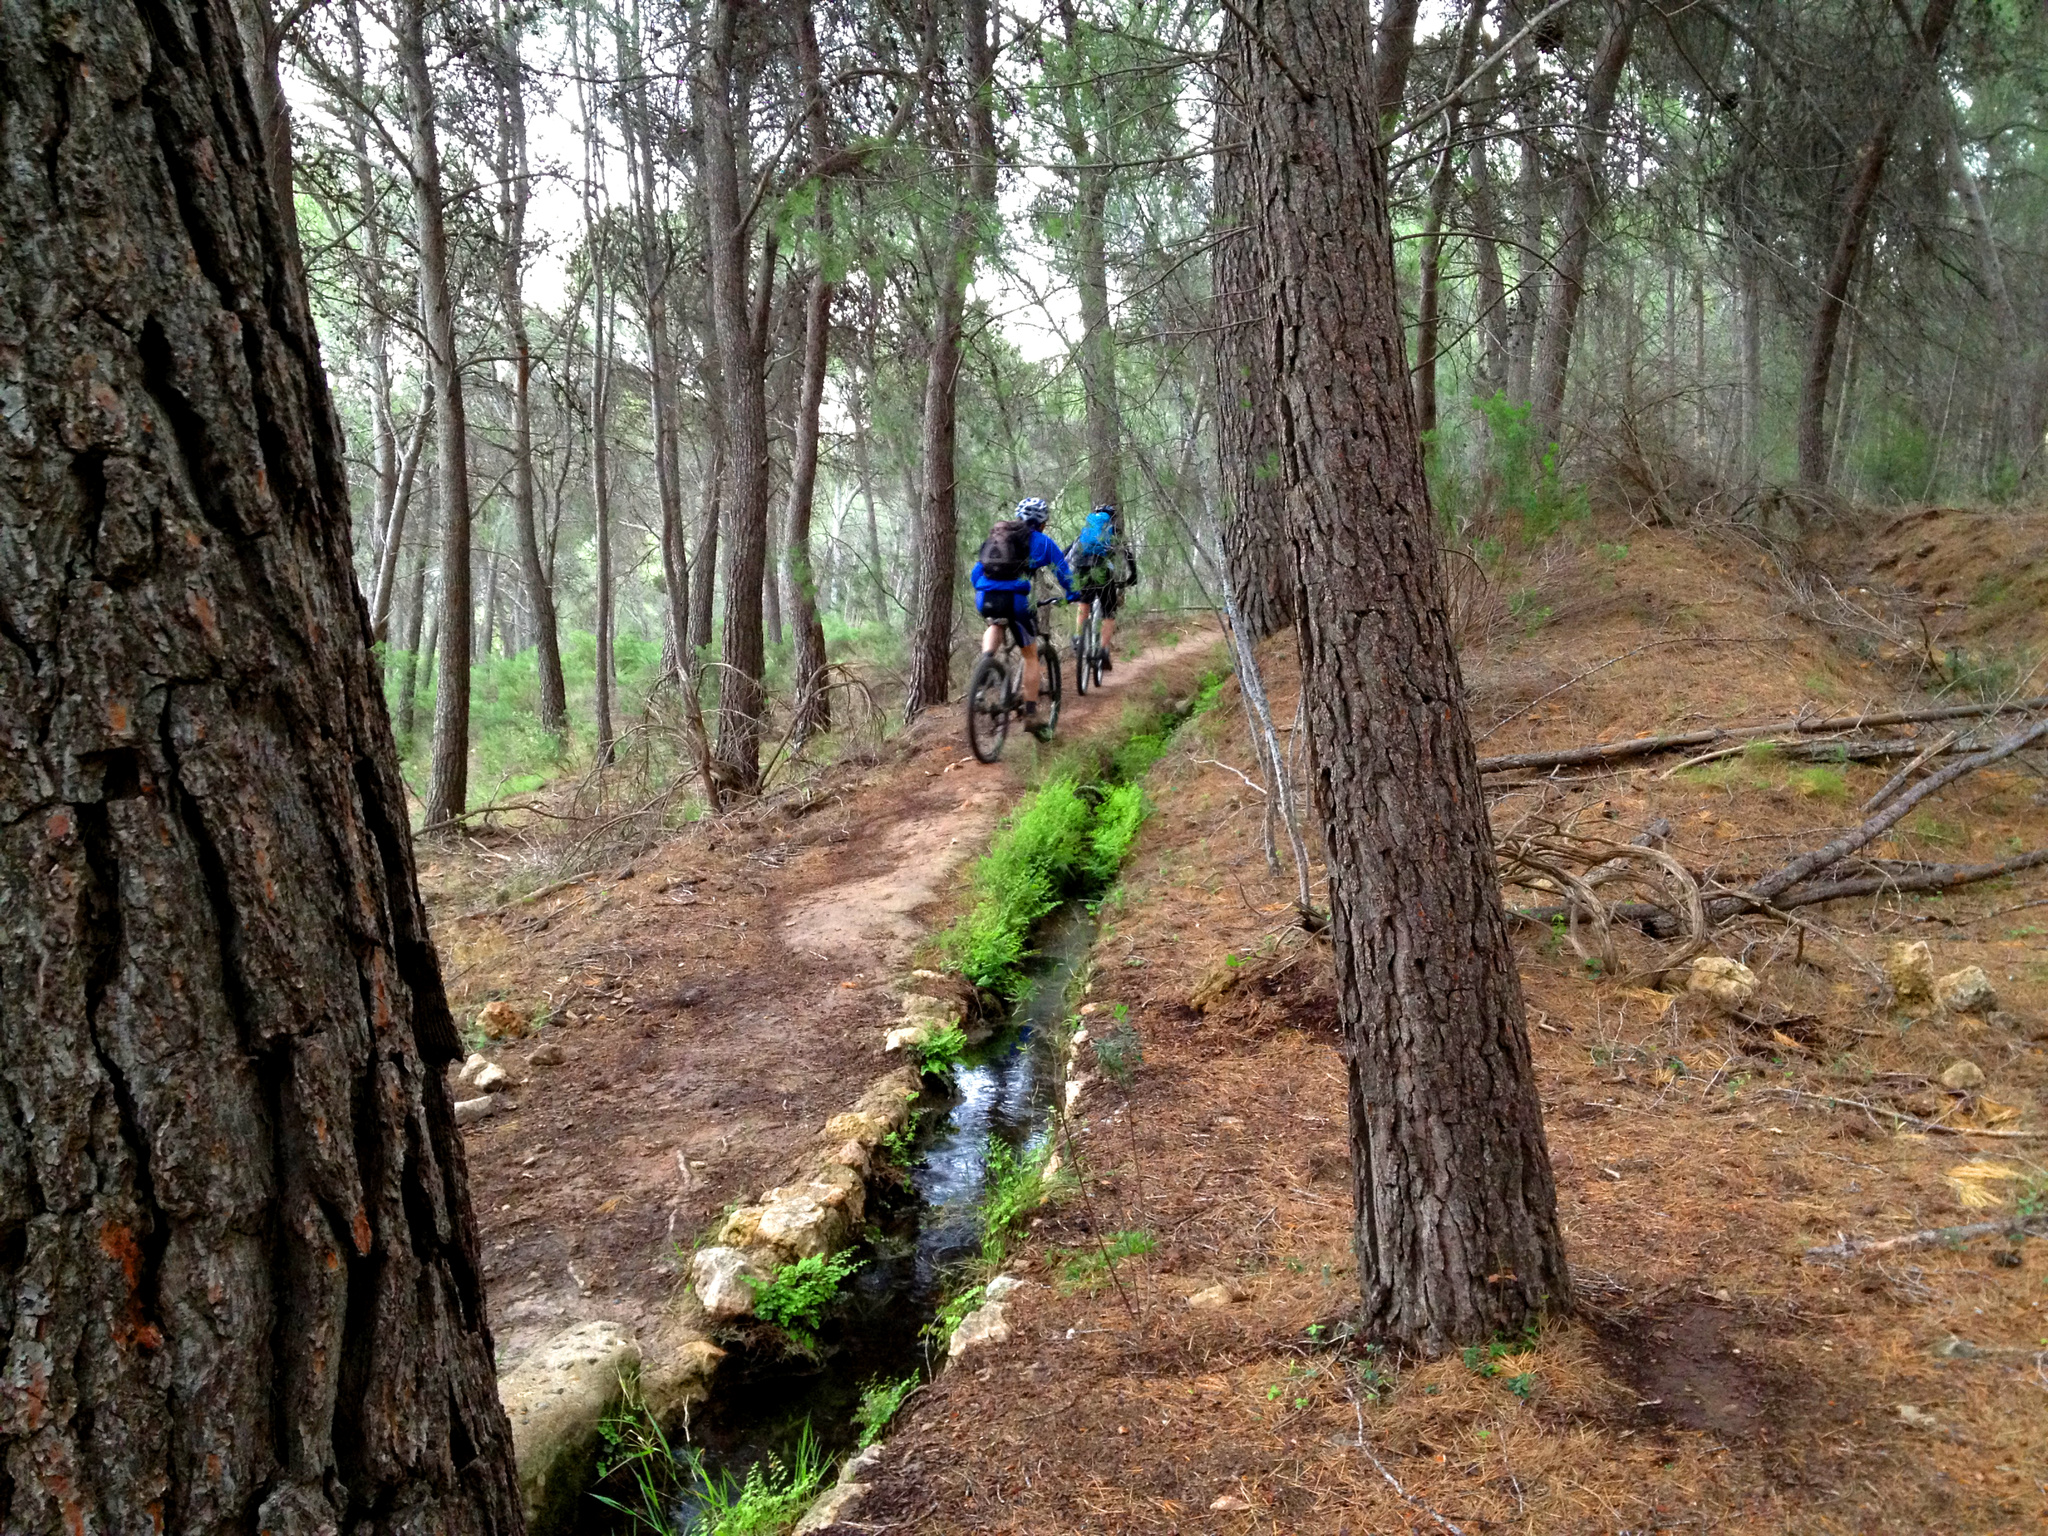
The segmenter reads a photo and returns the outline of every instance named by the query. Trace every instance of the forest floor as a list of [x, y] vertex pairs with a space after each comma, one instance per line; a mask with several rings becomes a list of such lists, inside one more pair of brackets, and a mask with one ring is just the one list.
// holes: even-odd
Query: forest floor
[[1188, 696], [1218, 656], [1217, 631], [1181, 623], [1117, 668], [1107, 689], [1082, 699], [1069, 689], [1053, 749], [1014, 732], [1000, 764], [984, 768], [967, 753], [958, 707], [933, 712], [876, 750], [837, 761], [798, 790], [740, 815], [694, 824], [630, 864], [521, 903], [498, 905], [504, 856], [477, 839], [423, 853], [422, 881], [457, 1018], [467, 1026], [489, 1002], [503, 1001], [530, 1030], [518, 1039], [474, 1043], [514, 1077], [500, 1112], [469, 1126], [465, 1137], [501, 1374], [562, 1328], [601, 1318], [650, 1338], [699, 1238], [721, 1213], [789, 1177], [823, 1124], [897, 1062], [881, 1046], [900, 1004], [882, 986], [902, 971], [1010, 806], [1042, 754], [1116, 725], [1127, 700], [1159, 692]]
[[[1551, 934], [1523, 927], [1516, 936], [1576, 1302], [1539, 1335], [1424, 1363], [1333, 1341], [1356, 1298], [1344, 1084], [1328, 948], [1291, 928], [1293, 875], [1267, 870], [1259, 798], [1226, 764], [1257, 774], [1234, 684], [1151, 773], [1152, 818], [1104, 914], [1087, 1008], [1094, 1030], [1126, 1008], [1144, 1057], [1127, 1091], [1097, 1076], [1078, 1117], [1087, 1196], [1050, 1207], [1031, 1225], [1007, 1345], [971, 1356], [910, 1402], [848, 1530], [931, 1532], [2007, 1532], [2048, 1526], [2048, 1244], [1988, 1238], [1817, 1263], [1808, 1248], [2005, 1216], [2048, 1192], [2048, 915], [2037, 874], [1928, 898], [1871, 899], [1805, 909], [1805, 933], [1759, 918], [1721, 931], [1715, 949], [1757, 970], [1778, 1037], [1645, 987], [1598, 978]], [[1552, 543], [1524, 564], [1525, 591], [1467, 638], [1466, 677], [1482, 754], [1562, 747], [1699, 725], [1931, 701], [1928, 639], [1950, 673], [2011, 686], [2041, 645], [2048, 517], [1937, 513], [1901, 518], [1850, 545], [1808, 541], [1809, 566], [1748, 536], [1618, 528]], [[1679, 757], [1489, 790], [1497, 829], [1531, 815], [1605, 825], [1619, 841], [1663, 815], [1679, 858], [1737, 884], [1852, 823], [1894, 765], [1814, 767], [1752, 753], [1672, 773]], [[2048, 844], [2048, 783], [2032, 762], [1975, 773], [1897, 827], [1880, 856], [1985, 861]], [[1927, 939], [1939, 973], [1979, 964], [2000, 994], [1989, 1019], [1894, 1006], [1879, 966], [1899, 940]], [[1814, 1106], [1786, 1090], [1880, 1101], [1960, 1130], [2022, 1131], [2035, 1138], [1895, 1131], [1882, 1116]], [[1291, 641], [1265, 650], [1278, 721], [1296, 710]], [[1965, 1058], [1986, 1074], [1976, 1092], [1949, 1093], [1938, 1074]], [[1190, 996], [1235, 970], [1243, 977], [1204, 1012]], [[1132, 1251], [1110, 1274], [1095, 1255], [1110, 1232]], [[1235, 1304], [1190, 1306], [1190, 1295], [1222, 1284]]]
[[[1590, 971], [1552, 931], [1515, 931], [1576, 1299], [1539, 1334], [1437, 1361], [1397, 1360], [1338, 1338], [1356, 1295], [1345, 1102], [1329, 949], [1292, 926], [1294, 875], [1267, 868], [1254, 758], [1234, 683], [1180, 735], [1146, 782], [1153, 813], [1102, 915], [1085, 1009], [1095, 1030], [1126, 1009], [1144, 1057], [1126, 1088], [1098, 1069], [1073, 1125], [1088, 1177], [1018, 1243], [1010, 1342], [971, 1354], [909, 1401], [844, 1531], [1015, 1532], [1996, 1532], [2043, 1528], [2048, 1509], [2048, 1245], [1989, 1237], [1826, 1261], [1809, 1248], [2007, 1216], [2048, 1199], [2048, 907], [2039, 872], [1934, 897], [1890, 896], [1803, 909], [1804, 927], [1745, 918], [1714, 939], [1758, 974], [1771, 1032]], [[502, 1363], [584, 1317], [650, 1328], [694, 1240], [729, 1202], [779, 1180], [822, 1122], [883, 1068], [884, 980], [958, 907], [964, 874], [1032, 767], [1028, 747], [994, 770], [971, 763], [951, 711], [770, 808], [693, 827], [622, 872], [476, 919], [490, 861], [453, 849], [423, 872], [459, 1010], [501, 997], [554, 1023], [494, 1052], [520, 1078], [514, 1111], [471, 1126], [468, 1144]], [[1930, 512], [1790, 541], [1602, 522], [1510, 557], [1513, 576], [1463, 617], [1469, 708], [1482, 755], [1561, 747], [1702, 726], [1945, 701], [1968, 688], [2048, 693], [2026, 670], [2048, 647], [2048, 516]], [[1853, 823], [1895, 764], [1811, 764], [1753, 752], [1680, 769], [1678, 756], [1487, 784], [1496, 828], [1547, 820], [1625, 839], [1661, 816], [1683, 863], [1737, 885]], [[1882, 858], [1985, 861], [2048, 844], [2048, 778], [2018, 757], [1926, 802], [1873, 851]], [[1927, 940], [1939, 974], [1978, 964], [1999, 992], [1988, 1017], [1896, 1005], [1880, 967], [1899, 940]], [[1209, 632], [1155, 648], [1061, 724], [1063, 737], [1112, 728], [1124, 694], [1192, 687], [1218, 654]], [[1277, 722], [1294, 719], [1299, 683], [1284, 636], [1263, 653]], [[1860, 1098], [1940, 1124], [1933, 1135], [1796, 1095]], [[1939, 1080], [1962, 1059], [1985, 1075], [1965, 1092]]]

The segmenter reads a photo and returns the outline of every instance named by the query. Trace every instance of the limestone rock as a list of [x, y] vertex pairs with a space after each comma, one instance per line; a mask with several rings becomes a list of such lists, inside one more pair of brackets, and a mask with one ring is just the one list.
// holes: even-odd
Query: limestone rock
[[740, 1250], [723, 1246], [713, 1246], [698, 1250], [691, 1262], [692, 1287], [711, 1322], [725, 1322], [752, 1312], [756, 1294], [748, 1279], [766, 1281], [772, 1277]]
[[964, 1317], [953, 1333], [948, 1346], [949, 1358], [958, 1358], [970, 1349], [1007, 1342], [1012, 1335], [1006, 1316], [1006, 1305], [1001, 1301], [988, 1301]]
[[529, 1067], [550, 1067], [562, 1065], [567, 1059], [563, 1046], [556, 1042], [546, 1041], [535, 1047], [527, 1058]]
[[871, 1149], [857, 1139], [849, 1138], [827, 1153], [826, 1161], [831, 1164], [847, 1168], [864, 1176], [871, 1170]]
[[852, 1142], [870, 1148], [879, 1144], [890, 1129], [881, 1117], [858, 1111], [850, 1111], [832, 1116], [823, 1128], [826, 1141], [838, 1143]]
[[1028, 1283], [1017, 1275], [1003, 1274], [995, 1277], [987, 1283], [984, 1294], [987, 1300], [994, 1301], [1004, 1300]]
[[851, 1232], [858, 1229], [863, 1216], [865, 1187], [858, 1175], [845, 1168], [820, 1169], [820, 1177], [806, 1184], [781, 1187], [765, 1193], [755, 1225], [755, 1239], [794, 1260], [834, 1252]]
[[1706, 995], [1718, 1006], [1729, 1012], [1739, 1011], [1754, 998], [1758, 985], [1756, 976], [1749, 968], [1739, 962], [1716, 956], [1702, 956], [1693, 960], [1687, 990]]
[[523, 1038], [528, 1032], [528, 1019], [508, 1002], [501, 999], [486, 1003], [479, 1013], [476, 1021], [486, 1038], [494, 1040]]
[[1933, 983], [1933, 996], [1943, 1010], [1950, 1013], [1981, 1014], [1996, 1006], [1996, 994], [1988, 977], [1981, 967], [1971, 965], [1942, 976]]
[[734, 1210], [721, 1228], [716, 1240], [719, 1245], [742, 1249], [754, 1246], [757, 1241], [763, 1208], [758, 1205], [747, 1205]]
[[512, 1082], [511, 1076], [501, 1067], [495, 1064], [487, 1064], [474, 1077], [473, 1084], [479, 1090], [487, 1094], [501, 1092], [508, 1088]]
[[926, 1023], [941, 1031], [962, 1024], [966, 1017], [966, 1008], [957, 999], [934, 997], [914, 993], [904, 997], [900, 1018], [904, 1024]]
[[861, 1482], [840, 1482], [819, 1497], [793, 1529], [792, 1536], [810, 1536], [840, 1522], [851, 1508], [869, 1491], [869, 1485]]
[[646, 1408], [659, 1419], [666, 1420], [670, 1415], [705, 1401], [709, 1395], [709, 1384], [719, 1362], [725, 1358], [725, 1351], [671, 1319], [660, 1330], [642, 1362], [640, 1385]]
[[1976, 1063], [1967, 1059], [1958, 1059], [1947, 1066], [1940, 1074], [1939, 1081], [1947, 1088], [1959, 1091], [1967, 1091], [1981, 1087], [1987, 1079], [1982, 1068]]
[[456, 1101], [454, 1105], [455, 1123], [459, 1126], [467, 1125], [495, 1113], [502, 1103], [499, 1097], [487, 1093], [475, 1098]]
[[1222, 1309], [1240, 1304], [1249, 1299], [1249, 1292], [1239, 1282], [1225, 1281], [1196, 1292], [1188, 1298], [1188, 1305], [1194, 1309]]
[[1933, 959], [1930, 946], [1924, 941], [1894, 943], [1884, 962], [1885, 975], [1898, 1001], [1903, 1002], [1927, 1001], [1933, 997], [1934, 979]]
[[884, 1052], [892, 1052], [921, 1045], [943, 1029], [929, 1021], [918, 1021], [891, 1028], [885, 1035]]
[[491, 1065], [488, 1059], [481, 1054], [472, 1052], [464, 1061], [458, 1073], [458, 1081], [466, 1085], [473, 1085], [477, 1075]]
[[602, 1447], [600, 1426], [623, 1402], [622, 1380], [638, 1367], [641, 1353], [631, 1333], [615, 1323], [598, 1321], [567, 1330], [538, 1347], [517, 1369], [500, 1379], [500, 1396], [510, 1421], [518, 1477], [530, 1536], [550, 1536], [575, 1530], [583, 1495], [592, 1480]]

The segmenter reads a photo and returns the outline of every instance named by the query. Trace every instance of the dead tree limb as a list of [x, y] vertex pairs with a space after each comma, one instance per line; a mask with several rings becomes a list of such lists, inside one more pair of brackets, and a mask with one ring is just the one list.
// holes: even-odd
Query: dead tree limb
[[1807, 1249], [1803, 1258], [1808, 1262], [1822, 1262], [1867, 1256], [1926, 1246], [1945, 1246], [1996, 1234], [2022, 1234], [2032, 1236], [2048, 1236], [2048, 1225], [2020, 1220], [2006, 1219], [1942, 1228], [1925, 1229], [1888, 1238], [1851, 1241], [1841, 1234], [1836, 1242]]
[[1736, 905], [1773, 903], [1778, 896], [1873, 841], [1904, 817], [1916, 804], [1968, 774], [2002, 760], [2048, 735], [2048, 720], [2043, 720], [2007, 737], [1989, 749], [1953, 763], [1896, 797], [1887, 807], [1852, 830], [1794, 860], [1754, 884], [1736, 900]]
[[1814, 1094], [1795, 1089], [1774, 1087], [1758, 1090], [1765, 1096], [1786, 1098], [1827, 1108], [1847, 1108], [1887, 1117], [1900, 1124], [1925, 1133], [2013, 1140], [2048, 1140], [2048, 1131], [2003, 1130], [1974, 1128], [1927, 1120], [1889, 1107], [1837, 1096]]
[[1920, 710], [1871, 713], [1858, 716], [1804, 717], [1744, 727], [1715, 727], [1660, 737], [1647, 737], [1552, 751], [1515, 754], [1481, 759], [1479, 765], [1482, 775], [1521, 770], [1594, 765], [1776, 734], [1793, 733], [1801, 735], [1854, 731], [1894, 725], [1989, 717], [2010, 713], [2028, 713], [2048, 707], [2048, 696], [2031, 699], [1992, 704], [1952, 706]]
[[1866, 816], [1876, 812], [1905, 787], [1911, 776], [1933, 758], [1949, 750], [1958, 740], [1959, 732], [1950, 731], [1917, 755], [1889, 779], [1860, 809]]

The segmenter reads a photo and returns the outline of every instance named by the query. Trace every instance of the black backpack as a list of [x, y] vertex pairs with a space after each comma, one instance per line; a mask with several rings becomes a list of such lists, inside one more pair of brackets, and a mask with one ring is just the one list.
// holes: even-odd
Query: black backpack
[[1024, 579], [1029, 575], [1033, 529], [1022, 520], [1003, 520], [994, 524], [980, 551], [978, 558], [985, 578], [997, 581], [1012, 581]]

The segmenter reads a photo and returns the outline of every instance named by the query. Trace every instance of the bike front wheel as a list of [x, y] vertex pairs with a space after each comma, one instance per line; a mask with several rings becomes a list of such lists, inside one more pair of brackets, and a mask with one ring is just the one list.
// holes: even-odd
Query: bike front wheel
[[1043, 735], [1049, 737], [1055, 729], [1061, 711], [1061, 664], [1057, 645], [1048, 644], [1041, 647], [1040, 656], [1042, 671], [1042, 693], [1040, 705], [1040, 717]]
[[1007, 733], [1010, 713], [1007, 670], [998, 656], [983, 655], [971, 675], [966, 698], [966, 726], [970, 748], [978, 761], [993, 765], [1000, 757]]

